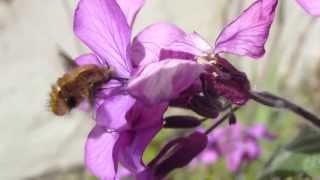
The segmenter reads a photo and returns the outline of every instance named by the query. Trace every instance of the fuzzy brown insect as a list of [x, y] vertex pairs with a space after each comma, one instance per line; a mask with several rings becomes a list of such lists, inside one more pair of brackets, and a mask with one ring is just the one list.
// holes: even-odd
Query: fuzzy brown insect
[[102, 83], [110, 80], [111, 76], [111, 70], [107, 68], [102, 68], [92, 64], [93, 65], [86, 65], [74, 68], [69, 72], [63, 75], [63, 77], [59, 78], [56, 83], [52, 88], [50, 95], [50, 101], [49, 103], [51, 111], [55, 114], [59, 116], [65, 115], [67, 113], [72, 109], [76, 107], [85, 100], [92, 100], [93, 93], [95, 89]]

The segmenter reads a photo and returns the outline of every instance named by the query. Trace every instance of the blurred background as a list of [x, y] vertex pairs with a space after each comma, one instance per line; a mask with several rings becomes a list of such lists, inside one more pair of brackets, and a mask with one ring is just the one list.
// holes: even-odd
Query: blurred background
[[[86, 137], [93, 124], [92, 116], [79, 111], [74, 111], [69, 115], [62, 118], [57, 118], [48, 111], [48, 102], [51, 85], [64, 73], [63, 59], [58, 52], [63, 51], [74, 58], [87, 50], [75, 37], [72, 31], [73, 11], [78, 0], [0, 0], [0, 133], [0, 180], [81, 180], [94, 179], [83, 169], [83, 148]], [[258, 90], [267, 90], [287, 98], [320, 115], [320, 19], [314, 19], [308, 15], [292, 0], [281, 0], [268, 42], [266, 55], [260, 60], [230, 56], [230, 61], [247, 73], [252, 83], [252, 88]], [[311, 153], [301, 153], [297, 155], [287, 149], [281, 148], [301, 137], [301, 134], [313, 132], [311, 128], [300, 118], [290, 113], [274, 111], [250, 101], [248, 106], [244, 108], [237, 115], [241, 123], [249, 125], [259, 122], [267, 125], [270, 131], [278, 135], [277, 141], [262, 143], [264, 151], [261, 158], [245, 169], [242, 178], [247, 179], [256, 179], [274, 171], [274, 169], [281, 168], [291, 176], [293, 171], [304, 173], [316, 178], [320, 176], [320, 145]], [[254, 0], [202, 0], [196, 1], [174, 0], [146, 0], [146, 4], [137, 18], [135, 26], [135, 32], [139, 32], [145, 26], [158, 21], [168, 21], [174, 23], [190, 32], [195, 30], [213, 42], [225, 24], [235, 17]], [[176, 171], [171, 175], [171, 179], [235, 179], [226, 169], [222, 160], [212, 166], [193, 169], [181, 169]], [[178, 133], [168, 130], [163, 130], [157, 137], [145, 154], [145, 161], [150, 160], [158, 151], [168, 138], [172, 138]], [[308, 139], [313, 145], [318, 145], [319, 136], [315, 130], [312, 140]], [[270, 158], [276, 159], [279, 155], [281, 160], [274, 164]], [[169, 113], [181, 113], [180, 110], [172, 109]]]

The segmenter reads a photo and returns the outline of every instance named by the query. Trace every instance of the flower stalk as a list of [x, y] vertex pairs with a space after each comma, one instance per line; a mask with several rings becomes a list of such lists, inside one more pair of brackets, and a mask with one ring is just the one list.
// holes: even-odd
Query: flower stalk
[[205, 131], [206, 136], [207, 135], [220, 125], [230, 117], [230, 115], [237, 111], [240, 107], [238, 105], [237, 107], [231, 108], [231, 110], [219, 119], [209, 128]]
[[320, 118], [316, 115], [300, 106], [284, 98], [275, 95], [268, 92], [261, 92], [251, 91], [250, 94], [251, 99], [263, 105], [279, 109], [285, 109], [290, 111], [298, 115], [307, 120], [319, 128], [320, 128]]

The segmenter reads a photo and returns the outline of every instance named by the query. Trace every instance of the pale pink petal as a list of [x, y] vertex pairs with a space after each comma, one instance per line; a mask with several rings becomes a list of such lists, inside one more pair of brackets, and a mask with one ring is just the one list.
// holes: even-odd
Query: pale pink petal
[[116, 0], [126, 17], [128, 24], [132, 27], [136, 16], [144, 4], [145, 1], [143, 0]]
[[199, 76], [204, 70], [204, 66], [200, 65], [195, 62], [186, 60], [179, 60], [171, 59], [153, 63], [148, 65], [134, 76], [128, 84], [128, 90], [130, 94], [146, 103], [151, 104], [156, 104], [160, 102], [164, 102], [177, 97], [182, 91], [187, 89]]
[[[126, 134], [121, 134], [121, 135], [120, 139], [124, 139], [125, 143], [123, 143], [120, 150], [119, 159], [122, 165], [128, 169], [135, 174], [144, 170], [145, 166], [143, 161], [142, 160], [143, 154], [145, 150], [148, 145], [152, 140], [154, 137], [160, 130], [162, 126], [162, 124], [159, 120], [159, 123], [152, 127], [149, 127], [144, 129], [134, 130], [126, 132]], [[148, 119], [144, 119], [144, 121], [148, 121]]]
[[132, 48], [132, 60], [135, 67], [142, 66], [154, 62], [159, 61], [159, 56], [161, 48], [167, 47], [171, 43], [177, 39], [184, 37], [185, 33], [175, 25], [162, 22], [164, 23], [158, 23], [151, 25], [147, 27], [136, 36], [133, 41]]
[[239, 55], [244, 55], [249, 56], [253, 58], [258, 58], [264, 55], [265, 51], [264, 46], [267, 40], [269, 33], [274, 17], [275, 11], [278, 1], [279, 0], [257, 0], [237, 18], [232, 22], [226, 26], [220, 34], [216, 41], [215, 46], [214, 53], [220, 53], [224, 52]]
[[107, 133], [104, 128], [97, 126], [90, 132], [87, 140], [85, 148], [85, 164], [92, 174], [102, 179], [108, 179], [113, 180], [116, 174], [117, 167], [118, 161], [118, 152], [114, 151], [114, 147], [119, 137], [117, 133]]
[[320, 16], [320, 1], [318, 0], [297, 0], [297, 1], [305, 11], [311, 15], [316, 16]]
[[198, 33], [196, 32], [192, 32], [194, 33], [189, 34], [186, 39], [188, 41], [192, 42], [193, 45], [203, 52], [208, 52], [212, 50], [212, 48], [208, 42]]
[[113, 0], [80, 0], [74, 16], [74, 31], [78, 38], [82, 40], [88, 47], [96, 53], [106, 66], [108, 65], [116, 71], [119, 76], [128, 77], [130, 73], [131, 69], [131, 65], [128, 56], [129, 52], [128, 48], [130, 44], [131, 30], [124, 15], [121, 10], [117, 3]]
[[92, 54], [86, 54], [82, 55], [76, 58], [75, 63], [76, 61], [76, 64], [80, 66], [83, 65], [93, 64], [99, 66], [103, 66], [103, 64], [96, 55]]
[[[168, 46], [164, 47], [164, 48], [161, 52], [161, 59], [179, 58], [180, 57], [175, 54], [179, 53], [182, 54], [182, 52], [187, 53], [193, 54], [195, 56], [202, 56], [206, 54], [207, 53], [212, 51], [212, 48], [207, 41], [204, 40], [197, 32], [193, 32], [193, 33], [185, 35], [183, 38], [178, 39], [172, 43]], [[183, 59], [183, 58], [184, 57], [180, 58]]]

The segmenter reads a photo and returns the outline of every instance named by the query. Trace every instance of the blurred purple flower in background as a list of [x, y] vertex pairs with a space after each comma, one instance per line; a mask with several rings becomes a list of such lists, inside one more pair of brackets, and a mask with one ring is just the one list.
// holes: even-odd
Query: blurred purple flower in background
[[215, 163], [218, 159], [224, 157], [227, 163], [227, 167], [230, 171], [234, 173], [240, 170], [241, 166], [254, 160], [258, 159], [261, 153], [261, 148], [258, 142], [263, 139], [272, 140], [276, 137], [269, 132], [265, 126], [261, 124], [257, 124], [251, 127], [244, 127], [239, 124], [235, 124], [230, 126], [218, 128], [208, 135], [208, 143], [207, 147], [193, 162], [193, 166], [200, 163], [206, 165], [211, 165]]
[[[75, 13], [74, 22], [74, 32], [94, 53], [81, 56], [76, 60], [78, 65], [93, 64], [102, 67], [108, 67], [112, 69], [114, 79], [105, 84], [94, 93], [95, 98], [94, 105], [96, 112], [96, 125], [90, 133], [86, 144], [85, 153], [85, 162], [90, 171], [96, 176], [102, 179], [113, 179], [117, 174], [117, 170], [119, 162], [134, 174], [144, 169], [144, 164], [142, 161], [142, 155], [146, 147], [155, 135], [162, 128], [162, 118], [163, 114], [167, 108], [167, 103], [165, 102], [147, 106], [143, 101], [138, 101], [127, 93], [126, 86], [128, 81], [134, 81], [135, 77], [151, 82], [139, 85], [139, 89], [147, 89], [156, 100], [158, 98], [175, 96], [189, 86], [200, 74], [203, 70], [203, 65], [195, 64], [185, 60], [169, 60], [158, 62], [157, 56], [148, 56], [148, 52], [142, 52], [141, 43], [131, 43], [131, 39], [132, 25], [136, 15], [145, 2], [141, 0], [125, 1], [123, 0], [80, 0]], [[149, 26], [137, 36], [140, 37], [152, 33], [158, 35], [153, 43], [154, 48], [149, 53], [156, 54], [160, 52], [160, 48], [171, 42], [176, 32], [174, 28], [172, 32], [171, 24], [163, 23], [160, 23]], [[153, 88], [155, 83], [163, 87], [159, 89]]]
[[320, 1], [318, 0], [297, 0], [297, 3], [308, 13], [313, 16], [320, 16]]

